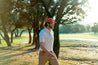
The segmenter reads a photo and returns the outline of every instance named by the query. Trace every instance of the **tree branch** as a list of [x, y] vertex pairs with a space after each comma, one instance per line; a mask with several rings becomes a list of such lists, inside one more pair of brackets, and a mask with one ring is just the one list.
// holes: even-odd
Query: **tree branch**
[[54, 16], [56, 11], [59, 4], [59, 2], [57, 2], [55, 6], [52, 10], [53, 12], [52, 11], [52, 16]]
[[65, 14], [66, 14], [76, 6], [82, 3], [76, 3], [78, 4], [74, 4], [71, 8], [67, 8], [67, 11], [62, 14], [63, 17]]
[[57, 24], [59, 24], [62, 17], [62, 14], [67, 4], [68, 0], [62, 0], [60, 4], [60, 8], [58, 10], [56, 18], [56, 21], [58, 21]]
[[[40, 1], [38, 0], [34, 1], [36, 0], [32, 1], [34, 0], [29, 0], [31, 1], [31, 5], [32, 7], [38, 5], [36, 4]], [[36, 3], [33, 3], [34, 2]]]
[[43, 0], [40, 1], [43, 3], [43, 7], [44, 6], [48, 16], [51, 17], [53, 16], [51, 14], [48, 10], [48, 8]]

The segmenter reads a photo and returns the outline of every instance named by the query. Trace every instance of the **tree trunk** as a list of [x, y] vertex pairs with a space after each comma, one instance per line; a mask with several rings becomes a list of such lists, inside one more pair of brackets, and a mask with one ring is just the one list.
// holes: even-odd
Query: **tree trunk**
[[37, 29], [40, 29], [36, 27], [38, 26], [34, 27], [33, 31], [34, 31], [33, 37], [33, 41], [32, 45], [36, 44], [35, 45], [35, 49], [39, 48], [39, 30]]
[[19, 37], [19, 30], [17, 29], [15, 33], [15, 37]]
[[13, 32], [11, 32], [11, 43], [13, 43]]
[[33, 41], [32, 45], [35, 44], [35, 49], [38, 49], [39, 47], [39, 14], [37, 13], [34, 17], [34, 21], [33, 30], [34, 34], [33, 37]]
[[39, 30], [37, 30], [36, 37], [36, 41], [35, 48], [38, 49], [39, 47]]
[[53, 49], [58, 59], [60, 47], [59, 34], [59, 25], [63, 15], [62, 14], [64, 10], [68, 0], [62, 0], [61, 5], [60, 3], [60, 8], [58, 10], [56, 18], [57, 23], [56, 24], [54, 30], [54, 48]]
[[8, 47], [11, 47], [11, 42], [10, 42], [8, 34], [5, 32], [4, 33], [4, 39], [6, 42]]
[[2, 26], [2, 30], [4, 34], [4, 36], [2, 35], [3, 38], [7, 44], [8, 47], [11, 47], [11, 43], [9, 39], [8, 32], [5, 24], [5, 22], [6, 24], [5, 19], [2, 19], [6, 16], [2, 15], [1, 16], [2, 21], [1, 22]]
[[11, 47], [11, 44], [8, 38], [4, 40], [6, 41], [8, 47]]
[[29, 36], [29, 42], [28, 42], [30, 45], [31, 41], [31, 37], [32, 39], [31, 34], [31, 30], [33, 30], [28, 28]]
[[0, 39], [0, 45], [1, 43], [1, 37]]
[[15, 27], [11, 32], [11, 43], [13, 43], [13, 36], [14, 32], [16, 29]]
[[22, 35], [22, 33], [26, 30], [22, 30], [20, 33], [20, 38]]
[[56, 24], [54, 30], [54, 45], [53, 49], [58, 59], [60, 47], [59, 34], [59, 24]]

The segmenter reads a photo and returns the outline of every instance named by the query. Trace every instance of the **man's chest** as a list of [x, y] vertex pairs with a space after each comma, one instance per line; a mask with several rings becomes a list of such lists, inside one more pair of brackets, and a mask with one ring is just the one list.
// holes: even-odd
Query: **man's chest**
[[45, 39], [48, 40], [54, 39], [54, 36], [52, 32], [45, 32], [44, 36], [45, 34]]

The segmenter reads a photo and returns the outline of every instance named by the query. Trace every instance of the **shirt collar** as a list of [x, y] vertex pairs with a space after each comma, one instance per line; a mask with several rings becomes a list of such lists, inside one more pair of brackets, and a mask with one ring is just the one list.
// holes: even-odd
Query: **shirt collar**
[[47, 32], [51, 32], [53, 30], [49, 31], [46, 27], [45, 29]]

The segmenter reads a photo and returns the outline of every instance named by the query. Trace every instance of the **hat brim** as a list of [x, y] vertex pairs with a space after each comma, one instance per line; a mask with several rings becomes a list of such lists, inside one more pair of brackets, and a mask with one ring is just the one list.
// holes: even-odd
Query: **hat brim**
[[55, 20], [53, 23], [57, 23]]

